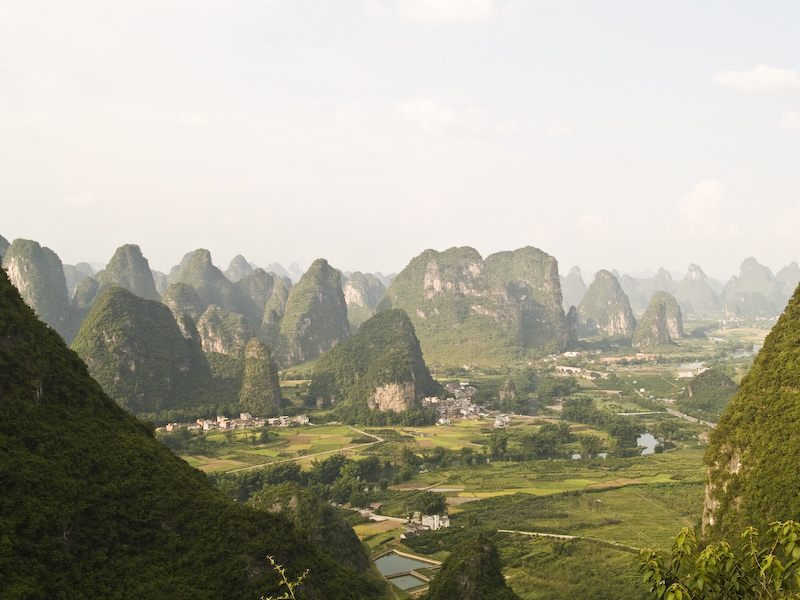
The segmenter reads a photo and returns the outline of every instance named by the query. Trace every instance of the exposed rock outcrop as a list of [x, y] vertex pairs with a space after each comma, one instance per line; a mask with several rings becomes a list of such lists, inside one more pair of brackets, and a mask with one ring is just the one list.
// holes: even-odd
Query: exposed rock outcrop
[[632, 337], [632, 347], [644, 347], [667, 344], [684, 337], [681, 309], [676, 299], [669, 293], [661, 291], [653, 294], [649, 306], [638, 323]]
[[368, 399], [368, 405], [371, 410], [402, 412], [413, 406], [416, 396], [416, 389], [413, 381], [409, 382], [395, 383], [387, 383], [380, 386], [375, 389]]
[[234, 313], [212, 304], [202, 315], [197, 322], [197, 328], [202, 340], [202, 348], [204, 352], [215, 352], [243, 359], [248, 341], [255, 337], [255, 332], [247, 319], [242, 314]]
[[615, 276], [607, 270], [601, 270], [596, 275], [594, 280], [577, 309], [579, 332], [585, 335], [603, 334], [610, 337], [619, 337], [628, 338], [632, 336], [636, 326], [636, 320], [627, 297]]
[[386, 289], [377, 277], [369, 273], [363, 274], [357, 271], [351, 274], [344, 285], [343, 290], [347, 306], [348, 320], [351, 326], [356, 328], [374, 314], [375, 307]]
[[56, 253], [35, 241], [22, 239], [15, 239], [8, 248], [3, 259], [3, 265], [11, 282], [18, 290], [24, 300], [44, 322], [57, 331], [68, 344], [74, 339], [76, 328], [71, 315], [67, 286], [62, 263]]
[[425, 363], [410, 319], [404, 311], [395, 309], [379, 312], [363, 324], [353, 336], [319, 358], [316, 364], [308, 394], [309, 398], [319, 405], [337, 404], [341, 402], [348, 405], [346, 413], [355, 420], [371, 410], [400, 412], [413, 406], [420, 397], [437, 393], [440, 387], [432, 378]]
[[443, 251], [427, 250], [412, 260], [392, 282], [378, 305], [377, 309], [401, 308], [407, 312], [415, 327], [424, 353], [431, 360], [445, 364], [460, 364], [464, 362], [495, 363], [499, 361], [516, 359], [526, 350], [551, 351], [563, 350], [567, 342], [567, 332], [556, 259], [539, 250], [531, 247], [493, 254], [484, 261], [474, 248], [464, 247]]

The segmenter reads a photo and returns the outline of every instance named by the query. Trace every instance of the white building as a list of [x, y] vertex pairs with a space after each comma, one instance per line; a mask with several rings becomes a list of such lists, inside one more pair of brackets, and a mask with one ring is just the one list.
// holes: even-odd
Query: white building
[[422, 525], [427, 527], [432, 530], [437, 530], [441, 528], [449, 527], [450, 525], [449, 517], [446, 515], [423, 515], [422, 518]]

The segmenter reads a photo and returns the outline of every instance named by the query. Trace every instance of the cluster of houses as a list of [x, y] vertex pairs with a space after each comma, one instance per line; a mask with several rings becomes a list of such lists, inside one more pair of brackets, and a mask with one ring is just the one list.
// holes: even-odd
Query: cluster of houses
[[[449, 383], [444, 387], [454, 396], [441, 399], [434, 397], [423, 398], [423, 407], [434, 407], [439, 417], [436, 424], [443, 425], [451, 425], [453, 417], [472, 420], [487, 419], [495, 415], [494, 428], [505, 427], [510, 420], [509, 416], [485, 411], [487, 410], [471, 401], [472, 396], [477, 392], [476, 388], [464, 382], [457, 383]], [[412, 435], [424, 435], [421, 433], [411, 431]]]
[[445, 387], [452, 396], [442, 399], [435, 397], [423, 398], [423, 407], [434, 407], [439, 417], [437, 423], [441, 425], [450, 425], [453, 418], [474, 419], [486, 418], [490, 415], [483, 408], [471, 402], [471, 398], [479, 390], [465, 382], [448, 383]]
[[198, 431], [229, 430], [264, 427], [265, 426], [277, 426], [286, 427], [294, 425], [303, 425], [311, 423], [307, 415], [299, 415], [293, 419], [287, 416], [282, 416], [274, 418], [257, 417], [253, 417], [250, 413], [242, 412], [238, 419], [233, 419], [223, 416], [217, 416], [216, 420], [208, 419], [198, 419], [193, 423], [173, 423], [167, 424], [165, 428], [168, 433], [179, 429], [184, 428], [190, 431]]

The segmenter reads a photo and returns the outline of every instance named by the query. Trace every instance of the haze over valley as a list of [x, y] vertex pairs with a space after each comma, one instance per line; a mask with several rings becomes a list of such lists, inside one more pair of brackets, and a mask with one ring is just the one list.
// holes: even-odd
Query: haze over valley
[[43, 0], [3, 4], [0, 36], [0, 599], [241, 600], [711, 600], [800, 598], [800, 235], [800, 3], [667, 3], [506, 0], [265, 0], [260, 2]]

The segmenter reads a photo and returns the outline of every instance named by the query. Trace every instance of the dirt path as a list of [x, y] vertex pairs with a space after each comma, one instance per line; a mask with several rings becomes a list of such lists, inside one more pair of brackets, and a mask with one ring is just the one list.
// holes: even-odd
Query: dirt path
[[362, 448], [376, 444], [384, 441], [384, 439], [364, 431], [348, 426], [352, 430], [366, 436], [373, 438], [375, 441], [363, 444], [342, 447], [342, 448], [294, 457], [257, 465], [226, 471], [228, 473], [232, 473], [263, 468], [272, 465], [304, 459], [318, 456], [332, 454], [344, 451]]

